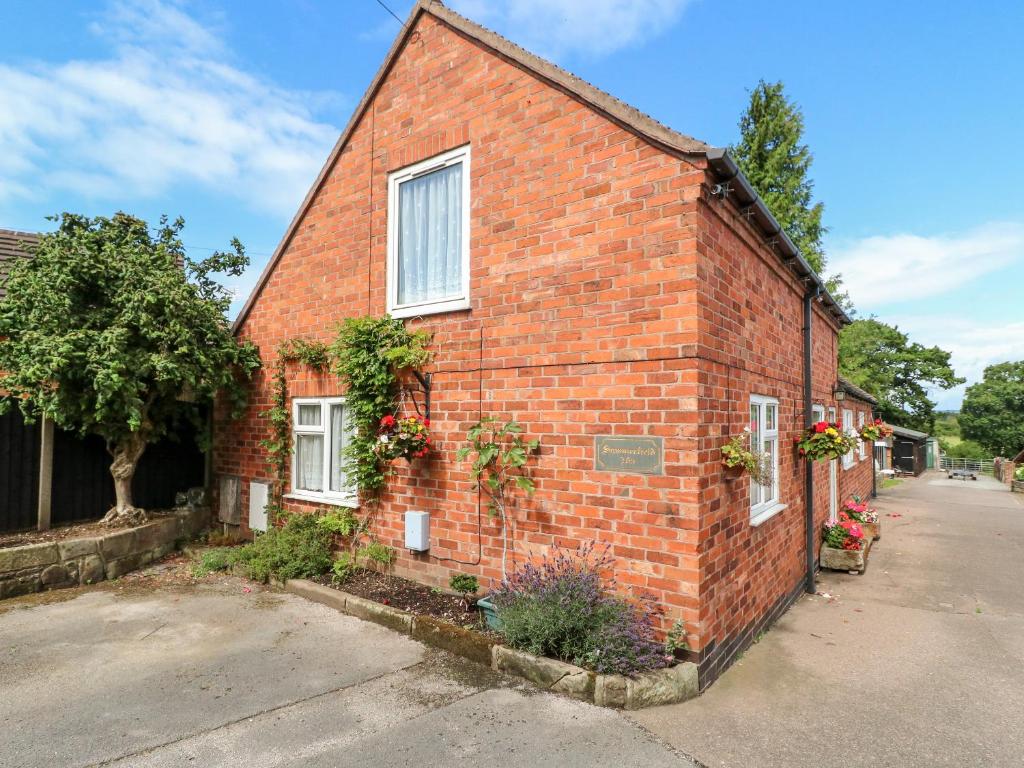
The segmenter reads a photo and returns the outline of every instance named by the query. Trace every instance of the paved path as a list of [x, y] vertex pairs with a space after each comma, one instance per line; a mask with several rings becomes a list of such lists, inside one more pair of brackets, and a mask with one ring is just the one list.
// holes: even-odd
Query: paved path
[[431, 650], [407, 638], [287, 594], [255, 588], [229, 577], [215, 577], [201, 587], [148, 583], [146, 578], [0, 603], [0, 767], [21, 768], [108, 765], [120, 768], [201, 767], [454, 766], [693, 766], [619, 713], [541, 692], [466, 661]]
[[949, 481], [941, 473], [929, 473], [883, 493], [876, 503], [883, 515], [883, 539], [874, 547], [866, 575], [823, 573], [818, 589], [832, 597], [809, 596], [801, 600], [702, 697], [683, 704], [635, 713], [634, 719], [709, 766], [838, 768], [940, 766], [997, 768], [1024, 764], [1024, 494], [1011, 494], [993, 480]]

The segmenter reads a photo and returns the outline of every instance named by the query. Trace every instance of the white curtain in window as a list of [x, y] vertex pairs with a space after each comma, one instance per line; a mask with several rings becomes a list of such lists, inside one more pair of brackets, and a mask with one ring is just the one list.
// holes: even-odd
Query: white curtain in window
[[398, 300], [400, 305], [439, 300], [461, 294], [462, 274], [462, 164], [458, 163], [401, 183], [399, 187]]
[[330, 491], [339, 492], [349, 489], [343, 470], [344, 461], [342, 453], [347, 443], [343, 406], [339, 404], [332, 404], [330, 414], [331, 444], [330, 469]]
[[296, 439], [296, 489], [319, 492], [323, 491], [323, 439], [323, 435], [317, 435], [299, 434]]

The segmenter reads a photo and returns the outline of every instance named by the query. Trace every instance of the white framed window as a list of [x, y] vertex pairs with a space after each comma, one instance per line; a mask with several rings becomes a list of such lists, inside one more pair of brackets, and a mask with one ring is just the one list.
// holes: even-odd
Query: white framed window
[[[866, 443], [858, 437], [858, 460], [863, 461], [866, 457]], [[858, 414], [857, 419], [858, 433], [862, 431], [865, 425], [865, 413], [861, 410]]]
[[470, 307], [469, 292], [470, 149], [468, 145], [420, 162], [390, 174], [388, 180], [387, 273], [386, 271], [387, 311], [394, 317], [407, 317], [466, 309]]
[[762, 485], [752, 478], [750, 491], [751, 503], [751, 523], [758, 524], [782, 509], [779, 503], [779, 427], [778, 422], [779, 408], [778, 399], [752, 394], [750, 401], [750, 425], [752, 450], [768, 453], [770, 457], [771, 479], [767, 484]]
[[351, 431], [344, 398], [337, 397], [321, 398], [293, 398], [292, 430], [293, 443], [291, 485], [288, 497], [354, 507], [357, 502], [356, 491], [344, 472], [342, 451], [347, 444]]
[[[853, 430], [854, 419], [852, 410], [848, 409], [844, 409], [842, 426], [844, 431], [848, 433]], [[843, 469], [850, 469], [854, 464], [854, 450], [852, 449], [842, 456]]]
[[812, 405], [812, 419], [813, 423], [818, 423], [825, 420], [825, 409], [823, 405], [814, 404], [816, 405]]

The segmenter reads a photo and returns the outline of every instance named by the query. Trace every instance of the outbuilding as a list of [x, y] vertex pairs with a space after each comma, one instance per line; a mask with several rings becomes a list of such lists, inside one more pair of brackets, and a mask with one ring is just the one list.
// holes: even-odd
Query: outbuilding
[[928, 451], [927, 444], [930, 436], [926, 433], [903, 427], [895, 426], [893, 430], [893, 469], [897, 469], [903, 473], [918, 476], [928, 468]]

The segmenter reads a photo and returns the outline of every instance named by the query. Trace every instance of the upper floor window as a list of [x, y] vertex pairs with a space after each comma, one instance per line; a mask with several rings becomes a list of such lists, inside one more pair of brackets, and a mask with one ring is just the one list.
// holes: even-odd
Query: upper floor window
[[395, 172], [389, 175], [388, 220], [387, 309], [394, 317], [408, 317], [469, 308], [469, 226], [470, 148], [466, 146], [434, 157]]
[[779, 502], [779, 445], [778, 400], [753, 394], [750, 401], [751, 450], [767, 453], [771, 464], [771, 480], [763, 485], [751, 478], [751, 519], [756, 522], [760, 515], [769, 515]]

